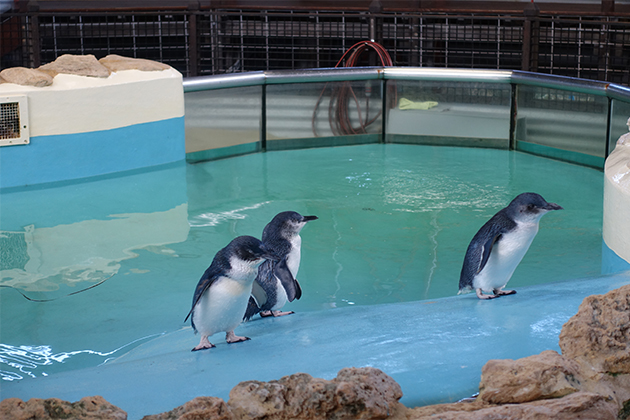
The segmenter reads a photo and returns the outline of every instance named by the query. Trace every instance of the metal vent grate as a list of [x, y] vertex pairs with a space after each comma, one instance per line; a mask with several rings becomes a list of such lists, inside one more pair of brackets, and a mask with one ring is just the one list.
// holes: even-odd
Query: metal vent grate
[[27, 144], [29, 143], [29, 132], [26, 96], [17, 96], [15, 97], [0, 97], [0, 146]]

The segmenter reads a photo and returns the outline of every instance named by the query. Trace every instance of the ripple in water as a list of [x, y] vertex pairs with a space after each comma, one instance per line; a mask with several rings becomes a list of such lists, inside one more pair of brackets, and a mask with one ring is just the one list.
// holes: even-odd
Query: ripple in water
[[126, 344], [110, 352], [101, 352], [93, 350], [80, 350], [69, 352], [54, 353], [52, 347], [47, 345], [35, 346], [21, 345], [23, 346], [13, 346], [0, 343], [0, 378], [5, 381], [23, 380], [26, 376], [36, 378], [39, 373], [40, 377], [49, 375], [41, 369], [46, 366], [52, 366], [56, 363], [64, 363], [73, 356], [82, 355], [92, 355], [106, 358], [98, 365], [102, 365], [113, 359], [113, 357], [109, 357], [120, 351], [141, 341], [146, 340], [163, 335], [163, 333], [143, 337]]

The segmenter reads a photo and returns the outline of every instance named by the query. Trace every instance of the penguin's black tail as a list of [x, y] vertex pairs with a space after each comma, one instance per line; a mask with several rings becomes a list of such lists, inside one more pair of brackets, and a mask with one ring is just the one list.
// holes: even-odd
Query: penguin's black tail
[[252, 296], [250, 296], [249, 299], [247, 308], [245, 314], [243, 318], [244, 321], [248, 321], [254, 316], [259, 313], [260, 313], [261, 310]]

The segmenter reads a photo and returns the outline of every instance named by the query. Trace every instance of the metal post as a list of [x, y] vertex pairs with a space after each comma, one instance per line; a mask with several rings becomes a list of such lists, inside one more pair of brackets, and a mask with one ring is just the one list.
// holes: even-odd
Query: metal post
[[609, 18], [605, 18], [607, 23], [603, 23], [600, 31], [599, 38], [599, 45], [597, 49], [598, 61], [598, 79], [603, 81], [608, 79], [608, 71], [609, 59], [610, 25], [608, 24]]
[[511, 94], [510, 117], [510, 123], [509, 142], [508, 146], [509, 150], [516, 150], [516, 146], [517, 138], [516, 140], [517, 119], [518, 115], [517, 98], [517, 84], [511, 84]]
[[199, 9], [199, 3], [194, 1], [189, 4], [188, 11], [188, 23], [189, 21], [188, 30], [188, 57], [189, 65], [188, 69], [189, 77], [193, 77], [198, 76], [199, 72], [198, 49], [197, 12]]
[[30, 63], [32, 68], [37, 68], [41, 66], [41, 57], [40, 52], [41, 48], [39, 30], [39, 18], [38, 14], [39, 10], [39, 6], [37, 2], [29, 2], [27, 6], [27, 10], [30, 17], [30, 31], [31, 63]]
[[539, 23], [537, 19], [539, 12], [538, 6], [534, 3], [531, 3], [525, 8], [524, 13], [525, 19], [523, 25], [522, 63], [521, 68], [524, 71], [533, 71], [537, 68], [538, 42]]
[[[374, 15], [382, 12], [382, 5], [380, 0], [373, 0], [369, 7], [369, 11], [370, 15], [369, 20], [369, 35], [370, 41], [375, 42], [380, 42], [382, 41], [379, 36], [379, 32], [380, 32], [382, 38], [382, 29], [379, 31], [376, 25], [380, 26], [380, 22], [377, 22], [377, 19]], [[368, 65], [373, 66], [377, 65], [377, 61], [376, 52], [372, 50], [369, 50], [368, 55]]]
[[266, 110], [267, 106], [266, 89], [266, 85], [264, 84], [260, 87], [262, 88], [261, 99], [261, 110], [260, 133], [260, 148], [264, 153], [267, 149], [267, 140], [266, 136], [267, 124], [267, 114]]
[[613, 103], [612, 98], [608, 97], [607, 118], [606, 137], [604, 155], [605, 160], [612, 151], [610, 145], [611, 147], [611, 127], [613, 123]]
[[601, 12], [604, 13], [614, 13], [615, 9], [615, 0], [601, 0]]
[[381, 91], [382, 101], [382, 110], [381, 112], [382, 124], [381, 143], [387, 143], [387, 120], [388, 108], [387, 85], [387, 80], [382, 78], [381, 85], [382, 93]]

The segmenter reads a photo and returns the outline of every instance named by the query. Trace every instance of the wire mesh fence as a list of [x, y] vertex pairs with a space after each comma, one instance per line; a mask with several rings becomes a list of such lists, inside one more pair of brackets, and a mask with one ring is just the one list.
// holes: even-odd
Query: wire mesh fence
[[[180, 10], [155, 12], [5, 13], [2, 17], [2, 68], [15, 66], [36, 67], [51, 61], [63, 54], [92, 54], [99, 58], [111, 54], [156, 60], [171, 65], [187, 76], [206, 75], [246, 71], [334, 67], [346, 50], [359, 41], [373, 39], [383, 45], [390, 54], [395, 66], [404, 66], [522, 70], [608, 81], [630, 85], [630, 18], [617, 17], [551, 16], [395, 12], [372, 14], [368, 12], [350, 11], [345, 12], [241, 10]], [[367, 55], [359, 65], [375, 65], [373, 56]]]

